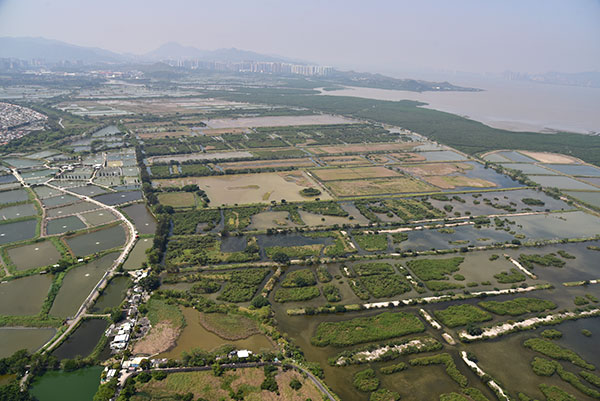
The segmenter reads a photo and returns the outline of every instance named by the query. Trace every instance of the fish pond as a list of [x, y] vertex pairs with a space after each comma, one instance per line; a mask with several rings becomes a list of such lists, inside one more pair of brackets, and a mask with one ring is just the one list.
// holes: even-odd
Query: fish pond
[[31, 244], [18, 246], [8, 249], [7, 252], [10, 259], [19, 271], [32, 269], [55, 264], [60, 260], [61, 255], [52, 242], [48, 240], [37, 242]]
[[29, 200], [29, 194], [26, 190], [22, 189], [15, 189], [17, 190], [12, 190], [0, 192], [0, 204], [5, 204], [19, 202], [23, 202]]
[[0, 283], [0, 315], [35, 315], [40, 312], [43, 303], [46, 298], [52, 279], [50, 275], [33, 275]]
[[85, 224], [79, 217], [75, 216], [70, 216], [68, 217], [60, 218], [49, 220], [46, 224], [46, 231], [48, 235], [60, 234], [65, 233], [69, 231], [76, 231], [87, 227]]
[[152, 247], [153, 243], [153, 238], [141, 238], [135, 245], [133, 249], [129, 254], [123, 266], [125, 270], [136, 270], [140, 268], [142, 263], [146, 260], [146, 251]]
[[0, 327], [0, 337], [2, 340], [0, 343], [0, 358], [4, 358], [9, 356], [21, 349], [26, 349], [30, 352], [35, 352], [40, 348], [55, 335], [57, 329], [51, 328], [37, 328], [15, 327]]
[[33, 203], [26, 203], [24, 204], [20, 204], [18, 205], [5, 207], [0, 209], [0, 219], [7, 220], [25, 217], [33, 216], [37, 215], [38, 212], [36, 208]]
[[35, 237], [37, 228], [38, 220], [34, 218], [32, 219], [3, 224], [0, 225], [0, 244], [5, 244], [11, 242], [15, 242], [30, 239]]
[[122, 246], [126, 240], [126, 236], [124, 228], [120, 225], [117, 225], [112, 227], [98, 230], [89, 233], [78, 235], [65, 240], [76, 256], [83, 256]]
[[100, 377], [103, 370], [102, 366], [93, 366], [70, 372], [58, 371], [50, 371], [34, 381], [30, 391], [33, 396], [39, 401], [75, 401], [92, 400], [100, 383]]
[[63, 318], [69, 317], [74, 315], [105, 273], [112, 265], [117, 258], [119, 253], [113, 252], [93, 261], [69, 270], [63, 279], [63, 283], [58, 293], [50, 310], [51, 315]]
[[57, 348], [51, 353], [60, 360], [65, 359], [72, 359], [78, 356], [85, 358], [90, 355], [98, 343], [104, 332], [108, 326], [108, 321], [101, 319], [88, 319], [83, 321], [75, 331]]
[[99, 297], [91, 310], [94, 313], [102, 313], [107, 308], [113, 308], [119, 306], [125, 297], [128, 288], [131, 283], [129, 276], [117, 276], [112, 279]]
[[122, 210], [133, 222], [137, 230], [141, 234], [154, 234], [156, 230], [156, 221], [154, 217], [147, 208], [145, 204], [141, 203], [137, 203], [124, 207]]

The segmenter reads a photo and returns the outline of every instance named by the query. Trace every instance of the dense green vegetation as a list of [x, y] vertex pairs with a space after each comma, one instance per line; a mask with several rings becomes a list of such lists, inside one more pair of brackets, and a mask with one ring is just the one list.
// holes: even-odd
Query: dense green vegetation
[[193, 285], [190, 290], [192, 293], [203, 294], [207, 294], [214, 293], [220, 290], [222, 284], [215, 280], [207, 278], [202, 278], [202, 276], [199, 280], [195, 281]]
[[250, 301], [258, 290], [258, 287], [269, 273], [269, 269], [263, 268], [257, 268], [253, 269], [248, 269], [240, 271], [235, 271], [230, 274], [229, 280], [218, 297], [218, 299], [230, 302], [243, 302]]
[[411, 286], [404, 276], [385, 274], [380, 275], [374, 275], [363, 277], [360, 279], [365, 288], [371, 293], [373, 297], [378, 298], [390, 297], [405, 293], [411, 290]]
[[544, 206], [545, 204], [544, 202], [538, 199], [532, 198], [524, 198], [520, 200], [524, 203], [524, 204], [532, 206]]
[[359, 247], [368, 252], [383, 251], [388, 248], [388, 240], [386, 234], [354, 234], [353, 237]]
[[410, 291], [411, 287], [405, 277], [396, 274], [393, 266], [387, 263], [376, 262], [357, 264], [353, 269], [358, 276], [360, 276], [360, 280], [364, 287], [376, 298], [389, 297], [401, 294]]
[[588, 382], [599, 388], [600, 388], [600, 377], [590, 372], [584, 370], [579, 372], [580, 375]]
[[385, 274], [393, 274], [394, 270], [393, 266], [388, 263], [382, 262], [372, 262], [368, 263], [363, 263], [355, 265], [353, 269], [358, 276], [367, 276]]
[[398, 401], [401, 399], [400, 395], [396, 392], [395, 392], [385, 389], [382, 388], [372, 392], [369, 398], [369, 401]]
[[568, 361], [577, 366], [590, 370], [594, 370], [596, 368], [584, 360], [578, 354], [573, 351], [563, 347], [549, 340], [540, 338], [532, 338], [524, 341], [524, 346], [551, 358], [555, 359]]
[[542, 337], [550, 339], [557, 339], [562, 337], [562, 332], [558, 331], [560, 330], [552, 329], [544, 329], [540, 334]]
[[380, 373], [388, 375], [391, 374], [402, 371], [408, 368], [407, 364], [403, 362], [401, 362], [396, 364], [385, 366], [379, 369]]
[[565, 265], [565, 261], [562, 260], [551, 253], [545, 255], [533, 254], [530, 255], [524, 254], [519, 255], [518, 261], [524, 266], [531, 269], [535, 266], [532, 265], [537, 264], [543, 266], [549, 266], [562, 267]]
[[577, 401], [577, 399], [557, 386], [551, 386], [544, 384], [540, 384], [539, 388], [544, 395], [548, 401]]
[[315, 286], [310, 287], [283, 288], [276, 290], [274, 298], [276, 302], [284, 303], [285, 302], [293, 302], [304, 301], [312, 299], [318, 297], [320, 294], [319, 288]]
[[220, 210], [205, 209], [207, 210], [197, 210], [176, 212], [171, 215], [171, 218], [173, 222], [173, 235], [184, 235], [195, 234], [197, 231], [198, 224], [205, 224], [204, 230], [207, 231], [213, 229], [219, 222], [221, 218]]
[[323, 322], [318, 325], [315, 335], [311, 339], [311, 344], [318, 346], [324, 346], [331, 345], [337, 347], [343, 347], [373, 341], [382, 340], [409, 334], [421, 332], [425, 330], [424, 324], [413, 314], [401, 312], [385, 312], [378, 315], [370, 317], [362, 317], [336, 322]]
[[504, 284], [521, 282], [526, 280], [526, 276], [517, 269], [512, 267], [509, 272], [501, 272], [493, 276], [500, 283]]
[[323, 201], [319, 202], [309, 202], [302, 204], [302, 209], [309, 212], [317, 214], [333, 216], [339, 216], [344, 217], [348, 216], [348, 212], [345, 211], [337, 202], [331, 201]]
[[470, 323], [477, 323], [491, 320], [493, 315], [472, 305], [466, 304], [462, 304], [460, 305], [454, 305], [442, 310], [438, 310], [434, 312], [435, 316], [445, 325], [449, 327], [455, 327], [469, 324]]
[[330, 302], [338, 302], [342, 299], [340, 291], [338, 287], [332, 284], [327, 284], [322, 287], [323, 294], [329, 303]]
[[329, 282], [333, 279], [332, 275], [328, 271], [326, 266], [318, 266], [316, 270], [317, 277], [319, 281], [319, 282], [324, 283]]
[[534, 298], [517, 298], [501, 302], [495, 301], [487, 301], [479, 302], [479, 306], [496, 314], [503, 315], [518, 316], [526, 313], [539, 312], [554, 309], [558, 306], [554, 302], [546, 300]]
[[449, 274], [457, 272], [459, 269], [459, 265], [464, 261], [464, 257], [452, 257], [454, 258], [438, 259], [421, 259], [411, 260], [407, 262], [407, 266], [414, 272], [417, 277], [424, 281], [433, 280], [447, 280]]
[[312, 286], [316, 284], [316, 280], [313, 272], [309, 269], [302, 269], [289, 272], [284, 279], [281, 284], [282, 287], [292, 288], [293, 287], [301, 287]]
[[358, 372], [354, 374], [353, 379], [353, 385], [359, 390], [364, 392], [368, 392], [376, 390], [379, 386], [379, 379], [375, 375], [374, 369], [369, 368]]

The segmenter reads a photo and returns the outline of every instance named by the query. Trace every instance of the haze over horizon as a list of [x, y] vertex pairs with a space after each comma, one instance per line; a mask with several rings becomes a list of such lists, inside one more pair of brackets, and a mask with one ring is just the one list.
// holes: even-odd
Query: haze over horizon
[[0, 0], [0, 36], [44, 37], [78, 45], [98, 47], [121, 53], [145, 54], [170, 41], [206, 50], [232, 47], [348, 69], [359, 69], [377, 72], [428, 71], [502, 72], [508, 70], [531, 73], [553, 71], [569, 72], [600, 71], [600, 2], [596, 0], [570, 1], [507, 1], [481, 2], [470, 0], [447, 2], [439, 0], [422, 3], [383, 1], [372, 3], [336, 0], [324, 3], [313, 0], [295, 3], [270, 1], [250, 2], [237, 1], [215, 2], [198, 2], [175, 0], [168, 3], [141, 0], [89, 2], [83, 7], [76, 0]]

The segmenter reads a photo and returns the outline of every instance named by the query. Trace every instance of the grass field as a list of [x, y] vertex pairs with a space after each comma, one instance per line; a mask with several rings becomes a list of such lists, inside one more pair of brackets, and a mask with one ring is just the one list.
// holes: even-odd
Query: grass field
[[437, 191], [437, 188], [409, 177], [399, 177], [395, 178], [378, 178], [367, 180], [331, 181], [326, 184], [335, 195], [343, 197], [348, 196], [358, 196], [377, 195], [390, 194], [413, 193], [430, 192]]
[[244, 316], [234, 314], [212, 313], [201, 313], [200, 321], [203, 327], [210, 331], [227, 340], [234, 340], [243, 339], [259, 332], [259, 329], [254, 321]]
[[171, 206], [175, 208], [186, 207], [194, 207], [196, 204], [195, 196], [194, 193], [186, 192], [169, 192], [167, 193], [159, 193], [158, 198], [160, 203], [166, 206]]
[[[166, 400], [181, 400], [184, 394], [191, 393], [194, 400], [209, 400], [232, 401], [236, 399], [242, 399], [248, 401], [304, 401], [309, 399], [316, 400], [322, 399], [321, 393], [312, 382], [293, 370], [284, 372], [280, 371], [275, 375], [275, 380], [279, 389], [279, 393], [261, 390], [261, 384], [266, 377], [262, 368], [248, 368], [241, 370], [224, 372], [222, 376], [215, 376], [211, 371], [199, 372], [186, 372], [169, 374], [164, 380], [153, 379], [148, 382], [136, 386], [137, 393], [130, 400], [135, 401]], [[303, 385], [297, 390], [291, 389], [290, 382], [294, 379], [298, 380]], [[232, 394], [242, 394], [243, 398], [232, 398]]]

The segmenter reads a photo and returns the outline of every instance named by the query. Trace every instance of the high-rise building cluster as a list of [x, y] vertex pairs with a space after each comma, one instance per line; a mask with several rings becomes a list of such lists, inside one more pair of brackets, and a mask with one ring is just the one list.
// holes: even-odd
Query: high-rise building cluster
[[326, 76], [333, 72], [333, 68], [328, 66], [297, 64], [278, 62], [257, 62], [253, 61], [239, 62], [210, 62], [198, 60], [188, 60], [165, 60], [163, 61], [171, 66], [193, 69], [200, 69], [224, 71], [263, 73], [268, 74], [291, 74], [309, 76]]

